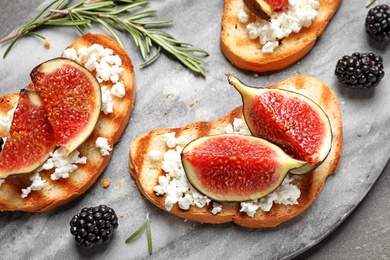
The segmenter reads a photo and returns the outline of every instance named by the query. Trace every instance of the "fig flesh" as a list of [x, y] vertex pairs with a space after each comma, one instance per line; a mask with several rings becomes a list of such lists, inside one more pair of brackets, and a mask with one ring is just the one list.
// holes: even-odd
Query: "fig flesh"
[[326, 158], [330, 152], [332, 143], [332, 130], [330, 120], [322, 108], [315, 102], [306, 96], [299, 93], [288, 90], [276, 88], [255, 88], [246, 85], [233, 76], [229, 76], [228, 80], [241, 94], [243, 102], [243, 110], [244, 118], [252, 135], [258, 137], [263, 138], [281, 147], [286, 153], [299, 160], [303, 160], [309, 163], [301, 168], [292, 170], [291, 173], [299, 174], [308, 173], [320, 165]]
[[222, 135], [207, 136], [198, 138], [187, 144], [183, 149], [181, 155], [183, 166], [188, 179], [195, 189], [213, 199], [217, 201], [224, 201], [233, 202], [251, 200], [260, 198], [272, 192], [280, 185], [288, 171], [295, 168], [303, 166], [306, 162], [294, 159], [277, 146], [263, 139], [251, 136], [232, 134], [220, 134]]
[[49, 157], [51, 152], [55, 149], [56, 145], [52, 128], [47, 119], [43, 105], [43, 103], [38, 94], [34, 91], [24, 89], [20, 91], [18, 103], [16, 107], [10, 129], [2, 151], [0, 155], [0, 178], [4, 178], [10, 175], [15, 174], [29, 173], [35, 170], [45, 162]]
[[33, 69], [30, 75], [35, 88], [43, 101], [48, 118], [53, 128], [55, 139], [58, 145], [66, 149], [68, 155], [87, 139], [92, 132], [98, 120], [102, 104], [101, 91], [100, 85], [94, 75], [84, 67], [72, 60], [63, 58], [58, 58], [44, 62]]

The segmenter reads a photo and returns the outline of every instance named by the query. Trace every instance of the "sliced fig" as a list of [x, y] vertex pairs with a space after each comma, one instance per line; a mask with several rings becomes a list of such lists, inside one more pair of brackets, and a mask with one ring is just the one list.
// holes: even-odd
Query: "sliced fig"
[[7, 138], [0, 156], [0, 178], [4, 178], [13, 174], [19, 174], [32, 172], [44, 163], [49, 157], [50, 153], [55, 149], [56, 145], [52, 128], [46, 116], [42, 101], [39, 96], [35, 91], [27, 90], [21, 90], [19, 96], [19, 100], [15, 110], [11, 126]]
[[247, 7], [249, 11], [259, 18], [265, 20], [269, 21], [272, 14], [272, 10], [270, 5], [264, 0], [244, 0], [244, 3], [246, 7]]
[[331, 150], [332, 138], [332, 130], [330, 121], [327, 115], [321, 107], [315, 102], [306, 96], [299, 93], [283, 89], [261, 88], [250, 87], [244, 84], [233, 76], [229, 76], [228, 80], [241, 94], [243, 101], [243, 112], [246, 123], [253, 136], [263, 138], [281, 147], [286, 153], [299, 160], [303, 160], [309, 163], [301, 168], [292, 170], [291, 173], [301, 174], [310, 172], [321, 164], [326, 158]]
[[273, 12], [282, 10], [284, 8], [288, 6], [288, 0], [244, 0], [244, 3], [246, 7], [247, 7], [249, 11], [259, 18], [265, 20], [270, 20], [270, 18]]
[[89, 70], [70, 59], [58, 58], [44, 62], [33, 69], [30, 75], [35, 88], [43, 101], [46, 112], [50, 123], [53, 129], [55, 139], [58, 145], [65, 148], [69, 154], [88, 138], [97, 123], [102, 105], [100, 85], [95, 77]]
[[205, 136], [194, 140], [185, 146], [181, 154], [183, 166], [189, 182], [200, 192], [217, 201], [243, 201], [256, 199], [265, 196], [273, 191], [280, 185], [288, 171], [295, 168], [303, 166], [306, 162], [294, 159], [288, 155], [281, 149], [275, 145], [263, 139], [250, 136], [231, 134], [221, 134], [223, 135]]

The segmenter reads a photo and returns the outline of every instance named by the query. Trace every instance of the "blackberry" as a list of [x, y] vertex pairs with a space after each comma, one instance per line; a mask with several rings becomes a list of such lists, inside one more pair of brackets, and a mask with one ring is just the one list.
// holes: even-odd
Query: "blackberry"
[[373, 53], [353, 53], [351, 56], [345, 55], [337, 62], [335, 71], [338, 81], [348, 88], [359, 89], [366, 89], [376, 87], [384, 76], [383, 65], [383, 61], [382, 57]]
[[89, 248], [97, 244], [109, 241], [113, 232], [118, 226], [118, 219], [115, 211], [111, 208], [104, 205], [100, 205], [95, 207], [83, 208], [80, 213], [75, 215], [70, 222], [70, 230], [71, 234], [75, 236], [75, 240], [80, 246]]
[[384, 5], [380, 5], [376, 6], [369, 10], [369, 11], [366, 18], [365, 25], [366, 31], [375, 39], [382, 42], [385, 42], [390, 40], [390, 8], [388, 5], [382, 4]]

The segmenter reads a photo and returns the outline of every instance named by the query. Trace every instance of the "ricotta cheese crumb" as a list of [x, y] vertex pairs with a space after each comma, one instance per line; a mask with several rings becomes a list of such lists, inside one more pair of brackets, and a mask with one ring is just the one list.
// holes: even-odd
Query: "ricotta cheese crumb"
[[50, 158], [40, 167], [39, 171], [44, 170], [49, 170], [55, 168], [55, 171], [51, 175], [51, 180], [57, 180], [61, 178], [69, 178], [69, 173], [74, 171], [79, 167], [75, 164], [86, 164], [87, 160], [85, 156], [79, 158], [80, 153], [77, 150], [73, 152], [68, 156], [66, 156], [66, 150], [60, 148], [50, 153]]
[[295, 177], [287, 175], [280, 186], [273, 192], [262, 198], [255, 200], [247, 202], [240, 202], [240, 212], [245, 212], [248, 216], [253, 217], [258, 209], [265, 211], [269, 211], [272, 207], [273, 203], [287, 205], [291, 205], [298, 204], [298, 199], [301, 193], [297, 186], [291, 183]]
[[211, 212], [214, 216], [215, 215], [222, 211], [222, 204], [216, 203], [218, 202], [213, 202], [213, 208]]
[[251, 135], [250, 131], [247, 126], [243, 119], [235, 118], [232, 125], [230, 123], [226, 126], [225, 131], [228, 134], [236, 134], [247, 135]]
[[155, 161], [159, 160], [162, 154], [160, 151], [156, 150], [153, 150], [149, 152], [149, 159], [153, 161]]
[[116, 82], [113, 86], [111, 90], [111, 94], [119, 98], [123, 98], [125, 95], [125, 91], [124, 84], [121, 82]]
[[106, 114], [112, 113], [113, 111], [113, 104], [114, 104], [112, 99], [111, 92], [107, 87], [103, 85], [101, 88], [102, 100], [102, 106], [101, 110]]
[[98, 137], [96, 140], [95, 144], [97, 148], [100, 148], [100, 152], [102, 156], [106, 156], [110, 154], [110, 152], [112, 149], [108, 143], [108, 140], [106, 138], [102, 137]]
[[21, 198], [26, 198], [32, 190], [40, 190], [44, 187], [46, 180], [42, 180], [42, 179], [38, 172], [34, 172], [29, 178], [32, 182], [30, 186], [22, 190]]
[[304, 27], [310, 27], [313, 20], [317, 17], [318, 13], [317, 10], [320, 4], [318, 0], [289, 0], [289, 4], [285, 11], [279, 12], [272, 14], [269, 22], [262, 19], [258, 19], [254, 22], [248, 24], [249, 16], [249, 11], [245, 5], [238, 15], [239, 22], [246, 24], [246, 28], [250, 39], [254, 39], [259, 38], [260, 44], [263, 46], [261, 50], [265, 53], [272, 53], [279, 45], [279, 40], [289, 36], [293, 32], [297, 33]]
[[16, 105], [14, 108], [8, 111], [6, 116], [4, 116], [0, 117], [0, 125], [6, 128], [7, 132], [9, 132], [12, 122], [15, 109], [16, 109]]

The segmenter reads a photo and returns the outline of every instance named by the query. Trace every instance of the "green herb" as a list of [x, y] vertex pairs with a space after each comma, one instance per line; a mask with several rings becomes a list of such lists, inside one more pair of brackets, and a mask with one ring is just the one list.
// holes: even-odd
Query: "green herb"
[[152, 242], [151, 231], [150, 227], [149, 214], [147, 214], [146, 218], [142, 225], [129, 237], [125, 240], [125, 243], [129, 243], [135, 238], [146, 228], [146, 231], [148, 243], [148, 250], [150, 255], [151, 255], [153, 250], [152, 247]]
[[376, 1], [374, 0], [368, 0], [366, 4], [366, 7], [368, 7]]
[[122, 47], [124, 47], [118, 32], [126, 32], [130, 34], [139, 50], [144, 61], [140, 66], [145, 66], [151, 64], [159, 55], [163, 51], [179, 60], [185, 66], [189, 69], [204, 76], [206, 75], [202, 67], [209, 64], [193, 54], [197, 53], [205, 55], [209, 55], [205, 50], [193, 47], [191, 44], [177, 40], [165, 31], [161, 29], [161, 26], [172, 22], [172, 20], [145, 20], [145, 18], [149, 18], [154, 15], [157, 11], [153, 10], [132, 12], [135, 8], [142, 8], [149, 4], [149, 1], [135, 0], [83, 0], [72, 6], [68, 7], [69, 0], [55, 0], [49, 4], [36, 16], [30, 21], [14, 33], [0, 40], [0, 43], [11, 42], [3, 55], [4, 59], [16, 42], [21, 38], [27, 35], [34, 35], [44, 39], [44, 37], [36, 32], [42, 28], [48, 26], [73, 26], [82, 34], [84, 34], [84, 29], [91, 29], [93, 22], [102, 25]]

